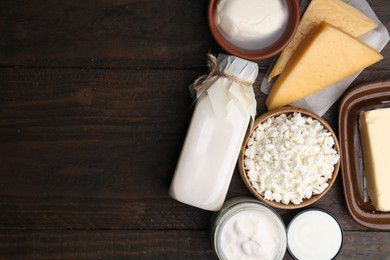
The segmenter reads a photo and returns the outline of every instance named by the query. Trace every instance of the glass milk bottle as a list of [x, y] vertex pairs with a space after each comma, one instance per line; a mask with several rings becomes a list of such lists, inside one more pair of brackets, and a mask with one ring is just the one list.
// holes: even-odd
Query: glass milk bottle
[[192, 87], [196, 90], [197, 98], [191, 122], [186, 136], [169, 191], [171, 197], [181, 202], [210, 211], [218, 211], [223, 205], [245, 135], [249, 124], [256, 114], [256, 101], [252, 85], [258, 75], [258, 68], [257, 64], [240, 58], [221, 54], [217, 59], [210, 55], [209, 65], [210, 69], [210, 74], [195, 81]]

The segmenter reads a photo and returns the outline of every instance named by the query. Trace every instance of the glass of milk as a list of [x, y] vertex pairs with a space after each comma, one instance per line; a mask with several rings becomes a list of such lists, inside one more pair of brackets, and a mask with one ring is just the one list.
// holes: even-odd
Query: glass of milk
[[326, 211], [321, 209], [308, 209], [296, 215], [290, 223], [287, 230], [288, 250], [294, 259], [305, 260], [313, 259], [320, 260], [325, 259], [323, 260], [335, 259], [341, 250], [343, 243], [343, 230], [340, 224], [335, 217]]

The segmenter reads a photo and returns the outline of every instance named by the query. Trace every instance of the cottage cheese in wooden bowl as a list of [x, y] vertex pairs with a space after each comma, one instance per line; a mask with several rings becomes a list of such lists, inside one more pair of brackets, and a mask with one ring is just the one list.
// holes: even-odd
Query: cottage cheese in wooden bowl
[[255, 197], [273, 207], [286, 209], [301, 208], [313, 203], [319, 199], [329, 190], [337, 176], [340, 165], [339, 146], [336, 136], [330, 126], [319, 116], [306, 110], [293, 107], [284, 107], [265, 113], [256, 119], [253, 129], [244, 142], [239, 159], [239, 166], [242, 179], [247, 187]]

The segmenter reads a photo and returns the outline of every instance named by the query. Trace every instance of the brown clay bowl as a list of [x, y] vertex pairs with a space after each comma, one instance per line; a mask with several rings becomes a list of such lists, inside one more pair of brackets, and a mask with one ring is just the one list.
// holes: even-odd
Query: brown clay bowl
[[275, 208], [286, 209], [295, 209], [305, 207], [316, 202], [326, 194], [332, 186], [338, 174], [340, 166], [340, 159], [334, 166], [334, 171], [332, 175], [332, 178], [328, 180], [328, 187], [321, 193], [317, 195], [313, 195], [310, 199], [304, 199], [301, 203], [296, 205], [290, 202], [289, 204], [284, 204], [281, 202], [271, 201], [266, 199], [259, 193], [256, 190], [249, 181], [245, 167], [244, 168], [245, 150], [246, 150], [248, 141], [253, 132], [257, 127], [259, 125], [266, 121], [268, 118], [277, 117], [282, 114], [290, 115], [296, 112], [300, 113], [304, 116], [310, 117], [319, 121], [323, 125], [325, 129], [330, 132], [333, 138], [335, 143], [334, 148], [340, 156], [340, 150], [338, 141], [336, 136], [334, 132], [331, 128], [326, 121], [319, 116], [309, 111], [300, 108], [287, 106], [277, 109], [269, 111], [256, 118], [254, 124], [253, 129], [247, 136], [244, 141], [240, 152], [239, 159], [238, 163], [241, 176], [246, 186], [249, 190], [256, 198], [265, 203]]
[[259, 46], [259, 49], [246, 49], [238, 46], [234, 44], [225, 37], [218, 27], [215, 21], [215, 16], [218, 0], [210, 0], [208, 7], [208, 21], [210, 30], [214, 38], [219, 45], [227, 52], [233, 55], [243, 58], [251, 60], [260, 60], [269, 58], [281, 52], [285, 48], [295, 35], [299, 23], [300, 17], [300, 11], [299, 0], [285, 0], [288, 7], [288, 11], [289, 15], [287, 25], [282, 35], [278, 39], [268, 46]]

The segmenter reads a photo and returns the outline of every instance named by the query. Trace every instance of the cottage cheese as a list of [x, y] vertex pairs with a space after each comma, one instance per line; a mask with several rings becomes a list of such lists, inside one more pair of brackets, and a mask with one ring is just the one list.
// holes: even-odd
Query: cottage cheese
[[327, 181], [333, 177], [334, 165], [339, 161], [339, 156], [334, 147], [335, 142], [330, 132], [325, 129], [319, 121], [310, 117], [302, 116], [299, 112], [288, 116], [284, 114], [269, 119], [257, 127], [248, 140], [245, 156], [244, 163], [248, 178], [254, 188], [267, 200], [279, 202], [286, 204], [292, 203], [299, 204], [305, 199], [309, 199], [314, 195], [322, 193], [328, 186]]

